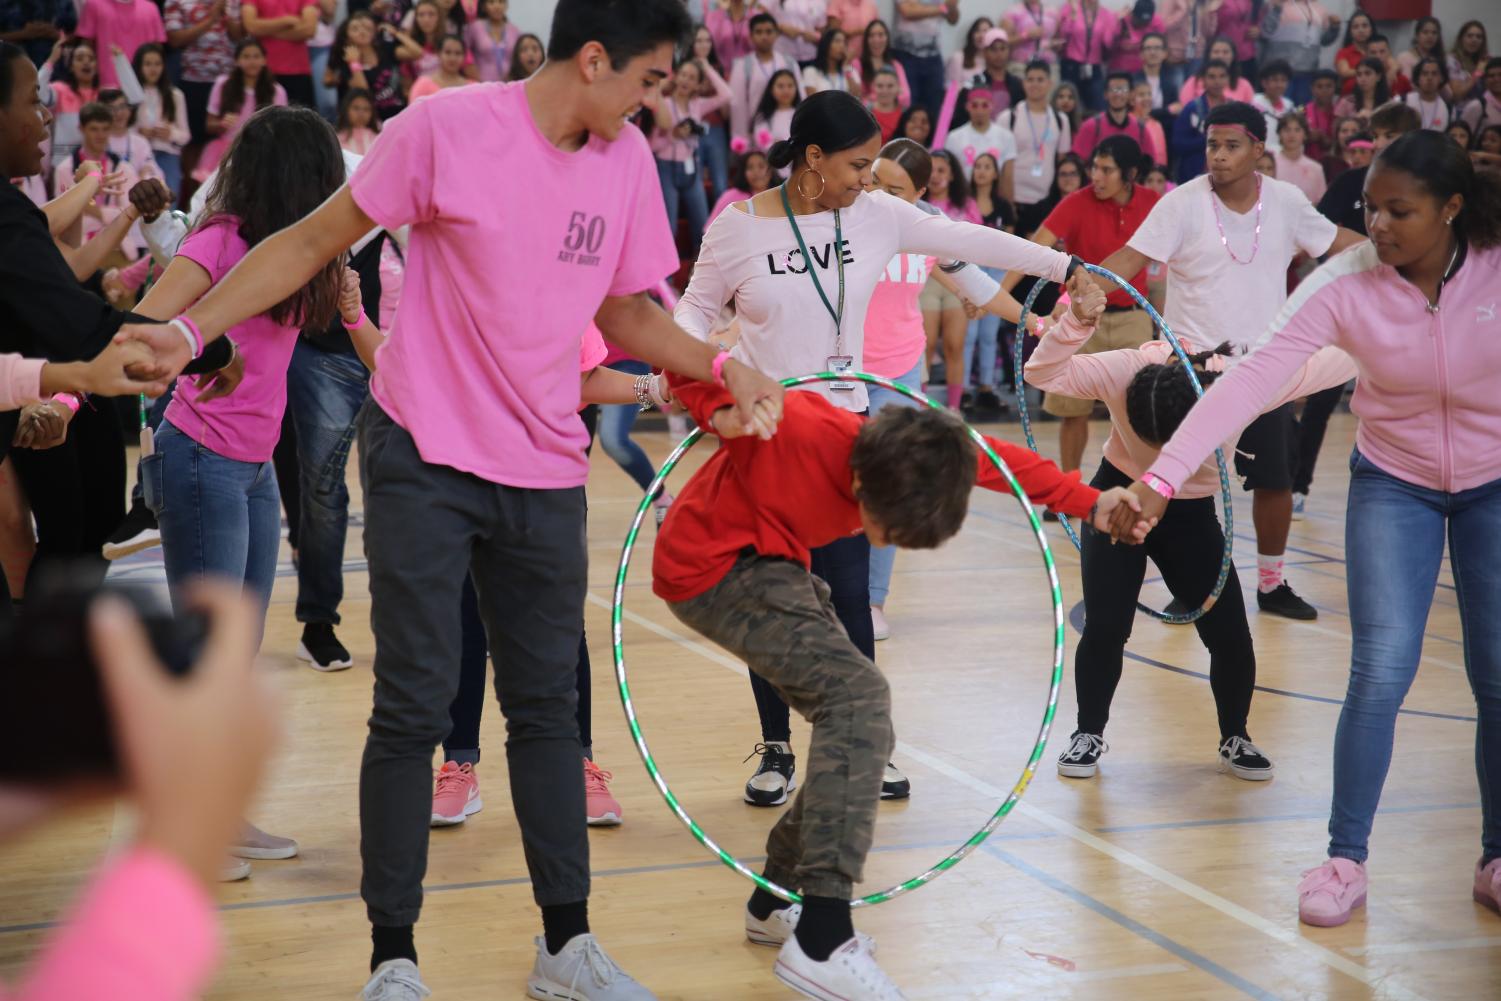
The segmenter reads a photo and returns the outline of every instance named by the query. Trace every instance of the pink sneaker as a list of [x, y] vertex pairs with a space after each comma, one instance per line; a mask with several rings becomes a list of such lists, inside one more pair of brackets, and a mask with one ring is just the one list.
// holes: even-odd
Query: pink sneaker
[[1477, 863], [1474, 881], [1473, 900], [1501, 914], [1501, 857], [1483, 866]]
[[592, 761], [587, 758], [583, 760], [585, 782], [587, 822], [589, 826], [619, 826], [623, 820], [623, 809], [615, 798], [610, 794], [608, 783], [613, 777], [611, 773], [603, 770]]
[[481, 811], [482, 805], [477, 778], [472, 764], [447, 761], [435, 775], [436, 780], [431, 819], [431, 827], [460, 825], [471, 815]]
[[1364, 864], [1345, 858], [1330, 858], [1321, 865], [1304, 873], [1304, 877], [1298, 885], [1299, 901], [1299, 918], [1303, 923], [1320, 927], [1336, 927], [1348, 922], [1354, 909], [1366, 905], [1368, 878]]

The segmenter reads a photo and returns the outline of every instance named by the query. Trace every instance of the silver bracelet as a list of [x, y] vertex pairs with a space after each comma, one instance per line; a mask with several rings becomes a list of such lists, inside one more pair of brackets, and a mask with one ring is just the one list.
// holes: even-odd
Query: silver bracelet
[[634, 381], [634, 391], [640, 411], [645, 412], [651, 410], [655, 405], [651, 395], [654, 379], [653, 374], [647, 373], [636, 377]]

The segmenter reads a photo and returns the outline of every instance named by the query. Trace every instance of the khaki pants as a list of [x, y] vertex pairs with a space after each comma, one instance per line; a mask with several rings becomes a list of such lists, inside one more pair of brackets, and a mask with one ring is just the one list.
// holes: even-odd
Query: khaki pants
[[[1087, 342], [1077, 351], [1081, 354], [1099, 353], [1111, 350], [1137, 348], [1153, 339], [1155, 331], [1151, 319], [1145, 310], [1134, 308], [1127, 311], [1106, 312], [1101, 317], [1095, 332]], [[1095, 401], [1047, 392], [1042, 408], [1048, 413], [1061, 418], [1090, 416]]]

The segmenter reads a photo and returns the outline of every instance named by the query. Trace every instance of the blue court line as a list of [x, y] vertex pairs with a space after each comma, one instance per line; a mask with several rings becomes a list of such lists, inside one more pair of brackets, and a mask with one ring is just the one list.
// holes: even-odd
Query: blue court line
[[[1209, 674], [1184, 668], [1137, 654], [1128, 649], [1123, 652], [1126, 658], [1146, 665], [1174, 673], [1207, 681], [1211, 680]], [[1343, 700], [1301, 692], [1273, 688], [1257, 684], [1255, 691], [1329, 705], [1342, 706]], [[1477, 717], [1409, 709], [1404, 707], [1398, 710], [1399, 715], [1477, 723]], [[1079, 601], [1069, 612], [1069, 622], [1077, 633], [1082, 634], [1084, 613], [1083, 602]]]
[[[1315, 813], [1289, 814], [1179, 821], [1101, 827], [1095, 828], [1095, 833], [1104, 834], [1193, 829], [1210, 827], [1251, 825], [1295, 821], [1323, 821], [1328, 819], [1328, 810]], [[1476, 802], [1378, 808], [1377, 814], [1410, 814], [1475, 809], [1480, 809], [1481, 803]]]
[[1001, 849], [987, 845], [982, 848], [992, 856], [1061, 895], [1125, 929], [1205, 972], [1221, 982], [1258, 1001], [1282, 1001], [1278, 996], [1227, 969], [1219, 964], [1137, 921], [1058, 878]]

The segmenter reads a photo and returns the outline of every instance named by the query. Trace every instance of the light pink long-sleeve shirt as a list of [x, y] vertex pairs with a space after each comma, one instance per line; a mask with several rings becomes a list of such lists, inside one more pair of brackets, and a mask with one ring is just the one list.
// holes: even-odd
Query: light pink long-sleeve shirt
[[754, 52], [733, 62], [729, 83], [731, 92], [730, 107], [731, 136], [748, 137], [752, 118], [771, 78], [777, 72], [784, 69], [791, 72], [801, 95], [802, 90], [801, 73], [798, 64], [780, 51], [775, 51], [770, 60], [762, 63]]
[[[1067, 270], [1068, 256], [995, 229], [949, 220], [879, 191], [861, 193], [850, 207], [839, 212], [841, 242], [836, 251], [833, 211], [795, 217], [829, 306], [826, 310], [787, 217], [780, 209], [771, 215], [752, 215], [735, 205], [722, 212], [706, 232], [690, 284], [673, 313], [679, 325], [698, 338], [707, 341], [724, 304], [734, 298], [742, 332], [732, 356], [778, 379], [827, 369], [831, 356], [849, 355], [857, 370], [862, 363], [864, 336], [871, 299], [892, 260], [899, 253], [923, 254], [1061, 280]], [[822, 383], [809, 387], [846, 410], [865, 411], [867, 398], [863, 382], [850, 392], [833, 391]], [[838, 310], [840, 257], [844, 259], [845, 309], [838, 331], [829, 310]]]
[[1501, 400], [1496, 373], [1501, 373], [1501, 248], [1469, 249], [1466, 261], [1443, 289], [1439, 310], [1431, 313], [1421, 292], [1389, 266], [1380, 263], [1374, 244], [1362, 243], [1335, 256], [1301, 283], [1247, 358], [1213, 386], [1185, 420], [1149, 471], [1175, 487], [1185, 481], [1215, 446], [1251, 419], [1304, 359], [1331, 343], [1350, 353], [1359, 369], [1359, 380], [1351, 407], [1359, 418], [1356, 445], [1371, 462], [1394, 477], [1435, 491], [1458, 492], [1501, 478]]
[[[1137, 349], [1121, 349], [1082, 355], [1076, 353], [1095, 332], [1081, 323], [1068, 311], [1045, 332], [1025, 367], [1026, 382], [1046, 391], [1105, 402], [1113, 425], [1103, 450], [1104, 458], [1125, 474], [1137, 479], [1157, 458], [1158, 449], [1142, 440], [1131, 428], [1126, 406], [1126, 391], [1137, 373], [1148, 365], [1170, 363], [1175, 353], [1166, 341], [1151, 341]], [[1342, 385], [1357, 375], [1354, 361], [1344, 352], [1332, 347], [1321, 350], [1284, 385], [1263, 411], [1332, 386]], [[1177, 498], [1197, 498], [1219, 495], [1220, 489], [1216, 462], [1210, 453], [1176, 491]], [[1230, 359], [1216, 355], [1206, 363], [1210, 370], [1223, 371]], [[1240, 427], [1227, 434], [1224, 446], [1227, 459], [1231, 456]], [[1202, 350], [1185, 341], [1186, 351]]]
[[0, 353], [0, 412], [15, 410], [37, 401], [40, 397], [41, 372], [46, 362], [42, 359], [30, 359], [16, 353]]
[[0, 987], [0, 1001], [185, 1001], [200, 995], [217, 964], [220, 947], [213, 903], [203, 888], [169, 857], [140, 847], [113, 863], [97, 877], [67, 923], [55, 934], [19, 990], [10, 994]]
[[713, 88], [713, 96], [694, 96], [689, 98], [686, 112], [678, 103], [675, 96], [665, 98], [660, 101], [655, 113], [656, 125], [650, 138], [650, 146], [655, 158], [665, 161], [685, 162], [693, 159], [700, 143], [696, 133], [685, 139], [675, 137], [674, 131], [680, 123], [689, 120], [704, 124], [706, 117], [729, 104], [732, 96], [729, 84], [706, 62], [707, 79]]

